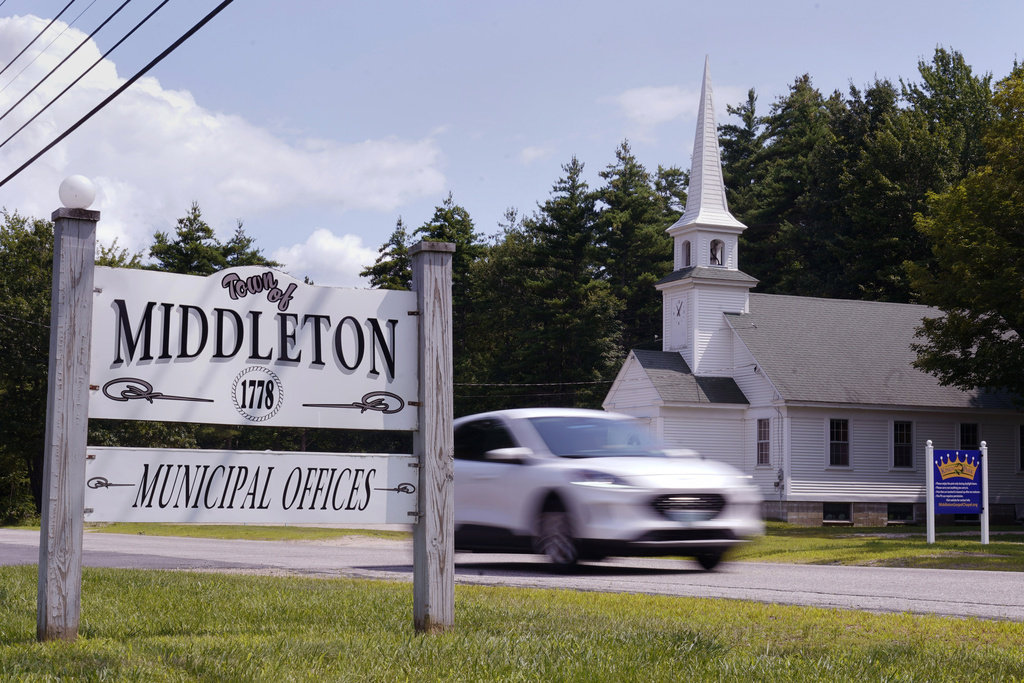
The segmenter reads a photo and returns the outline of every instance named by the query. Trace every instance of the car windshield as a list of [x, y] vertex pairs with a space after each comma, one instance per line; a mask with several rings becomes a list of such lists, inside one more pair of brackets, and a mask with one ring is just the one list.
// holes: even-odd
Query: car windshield
[[610, 456], [623, 457], [633, 456], [652, 457], [666, 457], [665, 453], [634, 422], [627, 420], [577, 416], [546, 416], [529, 419], [547, 446], [550, 452], [559, 457], [580, 458]]

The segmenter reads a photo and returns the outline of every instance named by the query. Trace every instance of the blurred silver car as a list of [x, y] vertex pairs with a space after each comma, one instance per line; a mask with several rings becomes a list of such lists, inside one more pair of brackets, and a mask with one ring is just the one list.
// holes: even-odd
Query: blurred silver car
[[455, 468], [455, 544], [458, 551], [544, 553], [554, 565], [568, 567], [580, 560], [595, 560], [610, 556], [692, 555], [706, 571], [715, 567], [727, 550], [751, 536], [762, 534], [761, 496], [748, 477], [729, 465], [703, 459], [692, 451], [670, 451], [652, 442], [634, 417], [594, 410], [545, 408], [499, 411], [463, 417], [454, 422]]

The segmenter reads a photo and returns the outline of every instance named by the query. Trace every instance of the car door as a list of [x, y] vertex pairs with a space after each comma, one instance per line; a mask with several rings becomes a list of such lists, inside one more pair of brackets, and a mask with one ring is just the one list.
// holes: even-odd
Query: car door
[[462, 423], [456, 428], [454, 436], [455, 476], [455, 524], [510, 529], [514, 526], [513, 519], [516, 511], [503, 509], [507, 500], [507, 481], [515, 468], [520, 468], [524, 465], [491, 461], [484, 458], [487, 451], [518, 446], [507, 426], [497, 418], [482, 418]]

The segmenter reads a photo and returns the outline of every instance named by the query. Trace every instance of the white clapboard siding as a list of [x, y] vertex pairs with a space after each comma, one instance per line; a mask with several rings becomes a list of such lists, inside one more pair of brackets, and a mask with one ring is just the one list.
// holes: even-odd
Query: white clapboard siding
[[816, 417], [798, 417], [794, 416], [791, 420], [790, 426], [791, 436], [791, 472], [786, 475], [790, 477], [790, 487], [797, 481], [819, 476], [825, 464], [826, 448], [824, 424], [824, 418]]
[[668, 446], [692, 449], [709, 458], [729, 464], [743, 470], [744, 435], [735, 418], [723, 417], [712, 418], [705, 417], [698, 419], [664, 418], [664, 440]]
[[855, 502], [917, 502], [923, 500], [925, 489], [924, 479], [922, 475], [920, 483], [901, 484], [894, 482], [869, 482], [858, 480], [841, 483], [831, 479], [803, 479], [789, 481], [789, 499], [794, 501]]
[[934, 449], [954, 449], [958, 447], [956, 432], [956, 425], [953, 420], [946, 420], [917, 420], [914, 424], [915, 450], [919, 449], [923, 456], [927, 440], [932, 440]]
[[626, 364], [608, 394], [602, 406], [608, 410], [627, 411], [631, 409], [653, 406], [661, 402], [660, 397], [641, 366], [631, 354], [627, 359]]
[[746, 299], [746, 291], [733, 288], [714, 288], [708, 287], [696, 292], [696, 306], [699, 310], [697, 321], [695, 364], [694, 373], [702, 375], [723, 375], [730, 374], [733, 364], [733, 334], [724, 319], [723, 312], [739, 312], [743, 310]]
[[775, 397], [775, 389], [764, 373], [760, 370], [758, 365], [749, 351], [736, 334], [732, 333], [733, 339], [733, 359], [735, 366], [733, 377], [752, 408], [770, 405]]
[[1020, 428], [1015, 424], [986, 424], [982, 423], [982, 439], [986, 441], [989, 457], [988, 469], [990, 485], [989, 492], [990, 502], [998, 502], [1001, 497], [1019, 496], [1024, 475], [1018, 474], [1018, 457], [1016, 433]]

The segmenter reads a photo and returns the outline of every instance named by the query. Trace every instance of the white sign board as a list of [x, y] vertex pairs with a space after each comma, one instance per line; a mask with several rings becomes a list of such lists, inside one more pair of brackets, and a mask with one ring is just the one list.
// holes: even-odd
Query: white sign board
[[416, 293], [412, 292], [311, 286], [270, 268], [249, 266], [229, 269], [204, 277], [131, 269], [96, 268], [91, 353], [89, 417], [245, 425], [404, 430], [417, 430], [416, 399], [418, 392]]
[[414, 456], [372, 454], [277, 453], [250, 451], [204, 451], [169, 449], [130, 449], [89, 447], [86, 464], [85, 521], [120, 522], [292, 524], [368, 523], [413, 523], [417, 500], [416, 485], [418, 478]]

